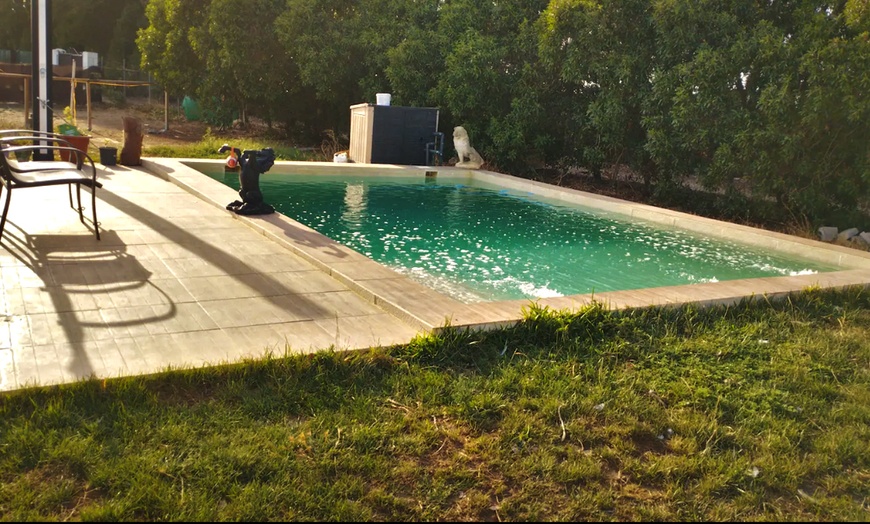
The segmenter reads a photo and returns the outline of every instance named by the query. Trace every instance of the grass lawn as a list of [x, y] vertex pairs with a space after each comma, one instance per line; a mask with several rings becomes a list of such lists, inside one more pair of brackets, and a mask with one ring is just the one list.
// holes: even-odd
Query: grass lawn
[[305, 152], [295, 147], [283, 144], [279, 141], [271, 141], [265, 142], [260, 139], [232, 139], [208, 134], [200, 141], [182, 146], [177, 145], [171, 146], [151, 146], [143, 150], [143, 156], [178, 158], [227, 159], [228, 153], [218, 153], [222, 145], [227, 144], [242, 151], [249, 149], [259, 150], [268, 146], [274, 150], [277, 160], [294, 161], [302, 161], [321, 160], [314, 151]]
[[208, 369], [173, 370], [156, 375], [24, 390], [0, 396], [0, 517], [4, 520], [536, 520], [777, 520], [869, 521], [870, 510], [870, 291], [853, 289], [840, 292], [809, 290], [789, 300], [768, 303], [762, 299], [728, 308], [695, 309], [691, 307], [611, 312], [596, 305], [572, 314], [531, 308], [518, 326], [480, 334], [451, 330], [384, 350], [355, 354], [323, 353], [308, 357], [283, 355]]

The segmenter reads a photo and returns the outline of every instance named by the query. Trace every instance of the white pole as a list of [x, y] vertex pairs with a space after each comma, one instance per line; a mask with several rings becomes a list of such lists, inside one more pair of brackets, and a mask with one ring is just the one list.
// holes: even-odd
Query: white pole
[[[34, 113], [33, 126], [34, 131], [53, 132], [52, 102], [51, 97], [52, 67], [50, 52], [50, 0], [31, 0], [32, 58], [31, 74], [33, 79], [33, 109]], [[40, 160], [53, 160], [53, 152], [43, 149], [36, 152], [33, 159]], [[43, 146], [48, 143], [42, 141]]]

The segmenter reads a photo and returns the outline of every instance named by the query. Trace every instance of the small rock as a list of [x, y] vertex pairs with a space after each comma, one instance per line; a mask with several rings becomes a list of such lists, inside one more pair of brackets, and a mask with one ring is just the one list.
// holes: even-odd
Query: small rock
[[851, 228], [840, 232], [837, 236], [838, 240], [844, 241], [848, 241], [853, 237], [859, 234], [859, 230], [856, 228]]
[[862, 234], [856, 235], [849, 239], [851, 240], [849, 241], [857, 245], [865, 247], [869, 245], [870, 245], [870, 242], [868, 242], [868, 239], [864, 237], [862, 232]]
[[838, 228], [826, 226], [821, 226], [818, 230], [821, 240], [827, 242], [833, 241], [837, 236], [838, 232]]
[[870, 244], [870, 232], [863, 232], [858, 235], [858, 236], [864, 240], [869, 246]]

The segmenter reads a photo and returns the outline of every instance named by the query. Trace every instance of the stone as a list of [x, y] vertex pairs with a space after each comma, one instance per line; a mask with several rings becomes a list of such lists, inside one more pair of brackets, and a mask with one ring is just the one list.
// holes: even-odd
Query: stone
[[859, 230], [856, 228], [851, 228], [841, 232], [837, 235], [837, 239], [843, 241], [848, 241], [853, 237], [859, 235]]
[[833, 241], [837, 236], [838, 232], [838, 228], [834, 227], [827, 226], [823, 226], [818, 229], [818, 232], [821, 240], [827, 242]]

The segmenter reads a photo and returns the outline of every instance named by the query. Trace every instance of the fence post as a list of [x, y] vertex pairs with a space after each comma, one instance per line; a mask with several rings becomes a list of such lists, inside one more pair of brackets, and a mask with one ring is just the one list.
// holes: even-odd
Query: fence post
[[87, 127], [88, 131], [92, 131], [92, 117], [91, 94], [91, 83], [90, 79], [85, 81], [86, 89], [87, 118]]
[[126, 103], [127, 92], [126, 89], [126, 58], [122, 59], [122, 79], [125, 85], [122, 88], [123, 98]]

